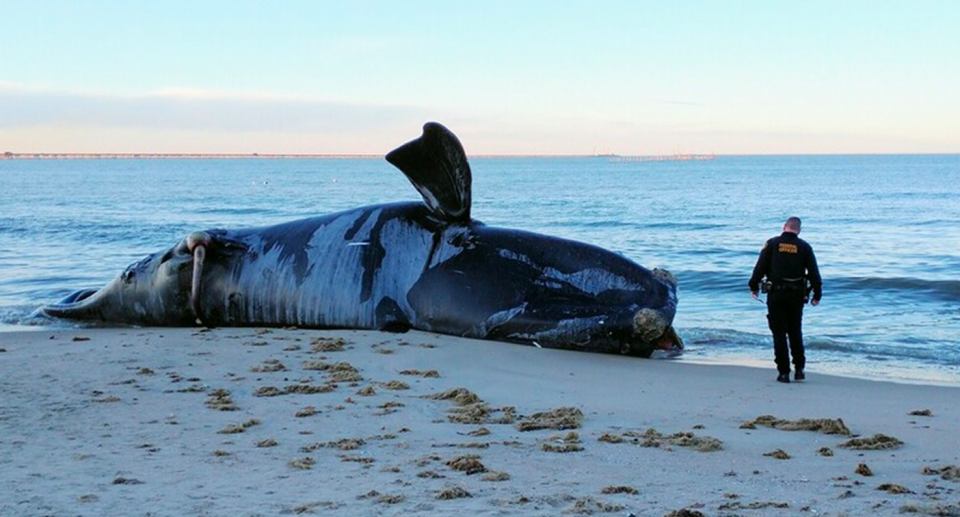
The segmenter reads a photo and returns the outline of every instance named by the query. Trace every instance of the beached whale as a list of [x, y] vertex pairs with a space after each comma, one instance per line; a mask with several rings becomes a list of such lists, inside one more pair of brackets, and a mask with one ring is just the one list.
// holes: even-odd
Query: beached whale
[[134, 263], [103, 289], [79, 291], [42, 310], [52, 317], [147, 326], [286, 326], [401, 331], [412, 329], [469, 337], [516, 342], [548, 347], [649, 356], [653, 350], [683, 347], [672, 327], [677, 302], [676, 279], [665, 270], [649, 270], [622, 256], [593, 245], [528, 232], [489, 227], [471, 218], [471, 173], [463, 148], [455, 135], [438, 123], [427, 123], [421, 136], [389, 153], [386, 159], [405, 173], [424, 201], [378, 205], [266, 227], [234, 230], [214, 229], [192, 233], [168, 250], [156, 253]]

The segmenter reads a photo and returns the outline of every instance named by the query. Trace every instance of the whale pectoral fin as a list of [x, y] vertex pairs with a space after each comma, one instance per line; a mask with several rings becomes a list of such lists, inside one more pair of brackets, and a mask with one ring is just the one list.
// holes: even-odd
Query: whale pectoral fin
[[407, 333], [411, 328], [410, 324], [403, 322], [389, 322], [380, 326], [379, 329], [380, 331], [390, 333]]
[[385, 296], [378, 304], [375, 310], [376, 325], [378, 329], [385, 332], [398, 333], [405, 333], [412, 328], [408, 318], [395, 300]]
[[471, 203], [471, 172], [464, 150], [456, 136], [441, 124], [434, 122], [424, 124], [422, 136], [405, 144], [387, 154], [385, 159], [403, 172], [423, 197], [426, 204], [434, 216], [444, 221], [453, 222], [469, 220]]

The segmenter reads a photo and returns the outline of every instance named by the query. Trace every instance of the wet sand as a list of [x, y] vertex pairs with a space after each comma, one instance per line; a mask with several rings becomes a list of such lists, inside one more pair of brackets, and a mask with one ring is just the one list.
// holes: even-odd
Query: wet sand
[[0, 333], [0, 515], [356, 515], [853, 515], [959, 515], [960, 507], [960, 389], [866, 381], [808, 373], [805, 383], [776, 384], [774, 369], [691, 364], [551, 350], [419, 333], [261, 329], [79, 329]]

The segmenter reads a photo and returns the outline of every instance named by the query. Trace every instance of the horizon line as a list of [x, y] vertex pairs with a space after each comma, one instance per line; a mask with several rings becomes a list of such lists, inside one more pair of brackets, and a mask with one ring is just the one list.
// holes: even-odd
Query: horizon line
[[[344, 153], [164, 153], [142, 152], [138, 153], [90, 152], [77, 153], [65, 152], [8, 152], [0, 153], [0, 160], [47, 160], [70, 159], [371, 159], [384, 158], [386, 154]], [[604, 158], [616, 161], [628, 162], [633, 161], [693, 161], [727, 157], [794, 156], [938, 156], [960, 156], [960, 152], [893, 152], [875, 153], [851, 152], [849, 153], [733, 153], [729, 154], [711, 153], [681, 153], [638, 155], [600, 154], [473, 154], [470, 158]]]

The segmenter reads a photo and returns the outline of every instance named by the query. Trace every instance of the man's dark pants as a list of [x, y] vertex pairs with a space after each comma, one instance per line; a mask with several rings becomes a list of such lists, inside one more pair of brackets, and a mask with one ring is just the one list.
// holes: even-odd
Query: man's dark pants
[[[768, 320], [773, 336], [776, 365], [780, 374], [790, 374], [790, 356], [791, 354], [796, 371], [802, 371], [805, 366], [805, 357], [802, 336], [802, 315], [804, 303], [802, 291], [775, 291], [769, 293], [767, 302], [768, 308]], [[788, 336], [789, 338], [789, 353], [788, 350]]]

